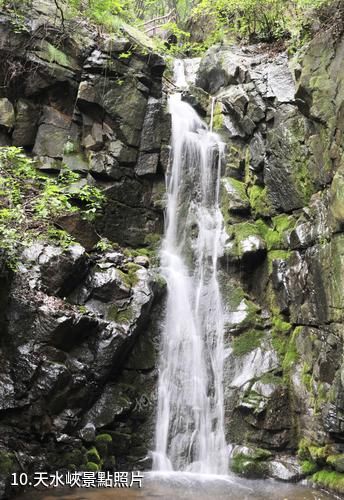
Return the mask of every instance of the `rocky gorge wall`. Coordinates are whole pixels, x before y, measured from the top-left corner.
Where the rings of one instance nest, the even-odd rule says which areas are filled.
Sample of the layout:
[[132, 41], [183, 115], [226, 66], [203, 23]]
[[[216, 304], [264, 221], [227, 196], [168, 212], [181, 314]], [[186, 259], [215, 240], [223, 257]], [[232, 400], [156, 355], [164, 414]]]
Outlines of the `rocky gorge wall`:
[[[144, 460], [153, 443], [155, 417], [159, 323], [164, 313], [164, 284], [155, 269], [157, 245], [163, 231], [164, 175], [168, 168], [170, 126], [161, 82], [166, 63], [127, 33], [109, 37], [76, 20], [61, 25], [61, 20], [49, 1], [34, 1], [33, 16], [18, 27], [6, 13], [0, 17], [0, 53], [6, 63], [1, 67], [0, 144], [20, 146], [37, 160], [39, 169], [52, 177], [66, 166], [82, 175], [81, 183], [100, 186], [107, 196], [103, 212], [94, 225], [73, 214], [55, 221], [77, 241], [66, 249], [41, 240], [23, 251], [16, 274], [6, 267], [6, 253], [2, 253], [0, 296], [0, 452], [1, 494], [8, 493], [8, 473], [16, 471], [54, 470], [149, 469], [151, 464]], [[297, 58], [288, 61], [287, 55], [262, 53], [256, 48], [214, 47], [189, 67], [196, 68], [195, 80], [184, 96], [206, 120], [210, 120], [211, 97], [215, 97], [213, 126], [227, 144], [227, 155], [223, 170], [221, 202], [228, 238], [220, 272], [226, 311], [225, 405], [227, 441], [233, 444], [231, 469], [252, 478], [270, 476], [292, 481], [310, 474], [319, 484], [339, 490], [343, 487], [343, 427], [344, 423], [343, 380], [343, 233], [344, 215], [342, 158], [343, 130], [343, 76], [341, 66], [344, 40], [336, 31], [321, 32]], [[95, 245], [103, 236], [116, 245], [102, 252]]]
[[[214, 128], [226, 141], [228, 154], [222, 177], [222, 207], [228, 238], [221, 273], [227, 313], [225, 380], [225, 404], [228, 442], [233, 443], [232, 470], [250, 477], [270, 476], [291, 481], [309, 474], [319, 484], [343, 493], [343, 294], [344, 290], [343, 275], [343, 73], [341, 67], [344, 40], [335, 29], [318, 34], [302, 53], [288, 61], [287, 55], [259, 53], [256, 47], [238, 48], [214, 47], [202, 58], [190, 96], [184, 96], [209, 118], [211, 106], [205, 92], [213, 96]], [[292, 458], [298, 453], [298, 461]]]
[[[0, 142], [2, 146], [17, 146], [36, 161], [36, 166], [43, 175], [53, 179], [66, 167], [81, 176], [70, 188], [77, 190], [82, 186], [97, 186], [104, 192], [106, 199], [102, 213], [94, 223], [84, 220], [78, 211], [56, 218], [55, 224], [73, 236], [74, 242], [66, 248], [55, 244], [42, 235], [40, 241], [30, 243], [20, 256], [15, 273], [11, 268], [6, 251], [1, 251], [0, 304], [0, 496], [9, 494], [10, 472], [45, 470], [95, 470], [115, 467], [119, 470], [141, 469], [150, 465], [140, 463], [151, 447], [154, 431], [153, 411], [156, 386], [155, 354], [158, 348], [155, 338], [165, 284], [151, 266], [155, 248], [163, 229], [162, 199], [165, 189], [164, 173], [169, 157], [169, 117], [166, 112], [166, 98], [162, 92], [162, 77], [165, 67], [164, 60], [135, 40], [136, 33], [109, 36], [80, 20], [62, 20], [54, 2], [36, 0], [27, 18], [4, 13], [0, 17], [1, 90], [0, 95]], [[105, 247], [96, 245], [106, 241]]]

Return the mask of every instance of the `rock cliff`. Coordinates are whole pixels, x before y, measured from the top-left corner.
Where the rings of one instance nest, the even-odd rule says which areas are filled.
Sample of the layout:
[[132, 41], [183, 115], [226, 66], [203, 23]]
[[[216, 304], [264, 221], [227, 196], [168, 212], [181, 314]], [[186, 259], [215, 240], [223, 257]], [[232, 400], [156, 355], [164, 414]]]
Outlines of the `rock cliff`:
[[[155, 358], [157, 347], [155, 339], [164, 284], [153, 268], [154, 251], [163, 227], [162, 200], [164, 192], [164, 174], [169, 156], [169, 117], [166, 112], [166, 98], [162, 92], [162, 75], [165, 68], [164, 60], [127, 33], [110, 36], [79, 20], [62, 20], [53, 2], [34, 1], [29, 18], [3, 13], [0, 18], [1, 91], [0, 96], [0, 145], [22, 147], [27, 155], [34, 158], [41, 174], [53, 179], [66, 167], [81, 176], [73, 189], [82, 185], [97, 186], [105, 193], [106, 201], [101, 215], [94, 224], [84, 221], [76, 211], [60, 218], [55, 223], [74, 237], [75, 242], [67, 248], [43, 240], [29, 245], [20, 256], [15, 273], [10, 267], [7, 251], [1, 253], [0, 332], [0, 454], [1, 494], [8, 493], [9, 472], [51, 469], [75, 469], [96, 470], [101, 467], [116, 467], [123, 470], [146, 467], [140, 463], [152, 446], [156, 375]], [[95, 246], [100, 239], [116, 243], [105, 248]]]
[[[150, 468], [144, 460], [153, 440], [160, 321], [163, 316], [164, 284], [154, 268], [156, 245], [163, 231], [164, 177], [169, 161], [170, 122], [162, 89], [165, 61], [136, 39], [133, 32], [109, 37], [80, 21], [63, 21], [47, 1], [35, 0], [31, 20], [0, 16], [1, 89], [0, 94], [0, 145], [20, 145], [46, 175], [56, 176], [64, 166], [80, 174], [84, 184], [100, 186], [107, 197], [103, 212], [94, 224], [87, 224], [75, 213], [57, 221], [77, 242], [65, 248], [42, 241], [30, 245], [20, 256], [17, 273], [8, 268], [6, 251], [1, 253], [0, 300], [0, 454], [1, 494], [8, 492], [8, 473], [49, 469]], [[344, 41], [337, 29], [319, 33], [298, 58], [258, 51], [258, 47], [214, 47], [190, 66], [197, 72], [185, 97], [208, 121], [213, 107], [213, 126], [227, 145], [226, 161], [223, 167], [221, 204], [228, 237], [220, 271], [226, 310], [225, 406], [227, 441], [232, 444], [232, 469], [249, 477], [273, 477], [292, 481], [307, 475], [323, 486], [343, 491], [344, 422], [343, 375], [344, 270], [343, 71], [341, 65]], [[101, 236], [118, 245], [102, 251], [95, 246]]]
[[[228, 237], [222, 272], [223, 289], [227, 300], [227, 356], [225, 372], [225, 398], [228, 442], [234, 443], [232, 468], [250, 477], [269, 475], [283, 479], [295, 479], [303, 474], [325, 469], [312, 477], [315, 482], [343, 491], [341, 460], [343, 456], [343, 258], [342, 168], [343, 162], [343, 73], [340, 67], [344, 41], [336, 29], [318, 34], [301, 55], [290, 60], [284, 54], [262, 55], [255, 46], [243, 49], [214, 47], [201, 60], [191, 98], [185, 95], [209, 116], [211, 107], [203, 91], [213, 95], [214, 129], [221, 134], [227, 145], [227, 161], [223, 168], [222, 204]], [[301, 468], [285, 454], [294, 454], [298, 451]]]

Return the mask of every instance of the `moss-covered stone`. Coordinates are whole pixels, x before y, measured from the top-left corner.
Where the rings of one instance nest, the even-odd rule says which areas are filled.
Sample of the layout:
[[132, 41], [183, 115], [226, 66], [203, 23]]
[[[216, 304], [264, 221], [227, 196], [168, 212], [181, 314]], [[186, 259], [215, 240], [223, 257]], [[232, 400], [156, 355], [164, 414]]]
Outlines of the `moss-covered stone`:
[[0, 474], [6, 476], [10, 475], [14, 468], [14, 454], [2, 451], [0, 453]]
[[273, 212], [268, 196], [267, 187], [263, 187], [256, 185], [256, 184], [248, 188], [248, 192], [250, 204], [252, 212], [256, 216], [270, 216]]
[[130, 288], [134, 286], [138, 283], [137, 271], [141, 270], [141, 266], [137, 264], [128, 261], [122, 271], [119, 271], [120, 275], [121, 278], [126, 285]]
[[225, 251], [228, 258], [234, 259], [240, 259], [247, 255], [257, 253], [265, 253], [266, 249], [266, 244], [260, 233], [260, 228], [252, 222], [245, 222], [227, 226], [227, 232], [231, 237], [231, 242], [227, 244]]
[[248, 478], [262, 478], [266, 477], [268, 470], [267, 464], [261, 458], [249, 457], [245, 454], [240, 453], [234, 456], [231, 463], [231, 470], [237, 474], [241, 475]]
[[212, 125], [214, 131], [219, 131], [223, 128], [224, 124], [224, 120], [222, 112], [223, 111], [223, 107], [222, 103], [218, 102], [216, 102], [214, 107], [213, 116], [213, 121]]
[[302, 329], [302, 327], [296, 327], [293, 332], [286, 346], [286, 350], [282, 365], [284, 372], [287, 373], [294, 364], [299, 358], [299, 354], [297, 350], [296, 344], [296, 340], [297, 336], [301, 333]]
[[329, 455], [326, 459], [326, 463], [338, 472], [343, 473], [344, 473], [344, 454], [343, 453], [339, 454]]
[[339, 472], [328, 470], [322, 470], [315, 473], [312, 477], [312, 482], [321, 487], [328, 488], [333, 491], [337, 493], [344, 494], [344, 474]]
[[86, 455], [88, 462], [92, 462], [98, 464], [101, 462], [101, 458], [97, 449], [95, 448], [97, 447], [93, 447], [87, 451], [86, 454]]
[[249, 152], [249, 148], [243, 145], [238, 145], [230, 144], [228, 153], [227, 158], [227, 163], [225, 171], [225, 176], [229, 176], [234, 177], [240, 179], [243, 177], [245, 170], [246, 157]]
[[90, 461], [86, 463], [85, 468], [84, 466], [85, 471], [93, 472], [97, 472], [101, 469], [99, 469], [99, 465], [97, 463]]
[[271, 335], [272, 339], [271, 341], [273, 347], [278, 354], [281, 360], [284, 360], [288, 350], [289, 339], [289, 335], [292, 328], [291, 324], [285, 321], [278, 315], [274, 315], [272, 319], [272, 324]]
[[120, 323], [130, 324], [133, 319], [135, 315], [133, 308], [129, 305], [126, 307], [122, 308], [116, 305], [117, 304], [112, 304], [108, 309], [106, 315], [106, 319], [109, 321]]
[[62, 457], [61, 464], [62, 467], [66, 467], [69, 469], [74, 468], [71, 466], [81, 466], [84, 462], [85, 464], [85, 450], [81, 449], [76, 449], [65, 453]]
[[77, 70], [78, 66], [75, 60], [62, 51], [61, 49], [56, 47], [50, 43], [46, 40], [41, 40], [39, 48], [38, 46], [37, 54], [39, 57], [49, 62], [50, 63], [57, 64], [64, 67], [73, 69]]
[[272, 373], [265, 373], [263, 376], [258, 379], [259, 382], [263, 384], [279, 386], [282, 385], [284, 385], [284, 381], [283, 378]]
[[250, 330], [243, 333], [237, 337], [233, 338], [232, 345], [233, 353], [238, 356], [242, 356], [252, 351], [257, 348], [261, 345], [262, 338], [264, 337], [264, 332], [257, 330]]
[[232, 213], [237, 214], [244, 213], [249, 211], [249, 201], [248, 197], [246, 193], [246, 188], [244, 183], [238, 180], [231, 177], [226, 177], [221, 180], [221, 184], [222, 188], [221, 193], [221, 207], [224, 218], [227, 223], [231, 221], [231, 218], [227, 217]]
[[111, 435], [106, 433], [101, 433], [103, 434], [98, 434], [96, 437], [96, 443], [98, 442], [102, 442], [111, 443], [112, 441], [112, 437]]
[[301, 464], [301, 470], [303, 474], [307, 476], [310, 475], [314, 474], [318, 469], [318, 466], [312, 461], [308, 460], [304, 460]]

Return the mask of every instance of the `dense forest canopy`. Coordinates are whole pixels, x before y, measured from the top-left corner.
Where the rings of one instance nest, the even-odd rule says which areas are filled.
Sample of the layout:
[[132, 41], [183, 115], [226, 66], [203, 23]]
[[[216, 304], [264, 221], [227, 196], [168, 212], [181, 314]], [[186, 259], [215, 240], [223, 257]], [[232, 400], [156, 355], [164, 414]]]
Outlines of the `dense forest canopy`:
[[[156, 20], [156, 24], [159, 28], [159, 35], [172, 35], [175, 42], [172, 47], [168, 45], [167, 50], [173, 54], [177, 53], [196, 54], [206, 49], [212, 44], [235, 41], [244, 42], [272, 42], [287, 39], [290, 50], [297, 48], [308, 40], [320, 19], [324, 22], [330, 17], [334, 3], [328, 0], [56, 0], [56, 5], [66, 18], [85, 17], [96, 23], [105, 26], [106, 30], [118, 31], [123, 23], [127, 23], [147, 32], [147, 21]], [[0, 6], [19, 15], [22, 7], [30, 4], [30, 0], [0, 0]], [[159, 45], [159, 37], [157, 37], [157, 47], [166, 50], [164, 45]]]

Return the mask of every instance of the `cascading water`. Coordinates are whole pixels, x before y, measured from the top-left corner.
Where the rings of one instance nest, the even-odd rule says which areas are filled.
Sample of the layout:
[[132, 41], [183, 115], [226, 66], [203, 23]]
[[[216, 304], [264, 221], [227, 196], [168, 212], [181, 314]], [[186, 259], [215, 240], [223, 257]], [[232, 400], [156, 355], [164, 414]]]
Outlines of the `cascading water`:
[[[223, 345], [224, 316], [219, 285], [217, 278], [217, 262], [223, 252], [224, 244], [223, 220], [219, 205], [220, 172], [224, 146], [218, 135], [211, 132], [190, 105], [182, 101], [179, 93], [170, 97], [169, 106], [172, 117], [172, 164], [167, 176], [167, 207], [166, 228], [161, 254], [161, 270], [166, 280], [168, 293], [165, 324], [163, 329], [158, 392], [158, 411], [156, 429], [156, 447], [153, 465], [154, 470], [186, 471], [208, 474], [226, 474], [229, 469], [224, 431], [223, 376], [224, 350]], [[180, 64], [177, 64], [176, 83], [185, 85], [185, 79], [180, 72]]]

